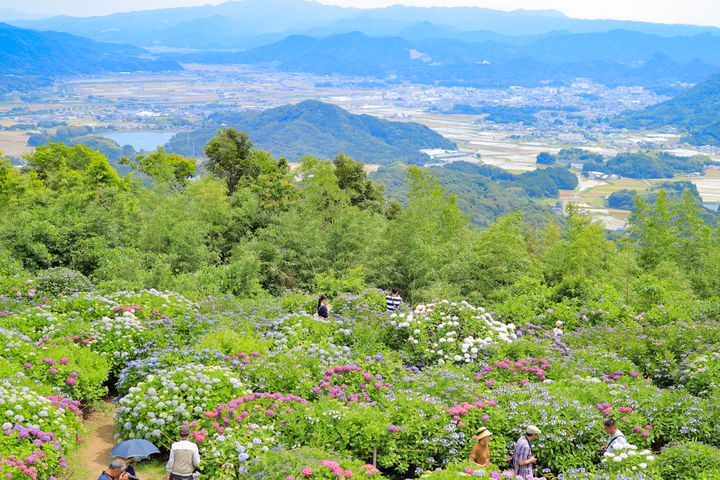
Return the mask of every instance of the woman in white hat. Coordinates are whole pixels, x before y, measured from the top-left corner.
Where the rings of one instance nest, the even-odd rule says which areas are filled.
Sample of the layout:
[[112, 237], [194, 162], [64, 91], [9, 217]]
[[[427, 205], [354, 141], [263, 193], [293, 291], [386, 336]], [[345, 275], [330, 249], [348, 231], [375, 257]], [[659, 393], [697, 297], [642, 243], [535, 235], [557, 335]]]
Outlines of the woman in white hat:
[[483, 427], [473, 437], [476, 441], [476, 443], [472, 449], [470, 456], [470, 461], [479, 465], [480, 466], [485, 467], [489, 466], [490, 462], [489, 442], [492, 434], [487, 428]]

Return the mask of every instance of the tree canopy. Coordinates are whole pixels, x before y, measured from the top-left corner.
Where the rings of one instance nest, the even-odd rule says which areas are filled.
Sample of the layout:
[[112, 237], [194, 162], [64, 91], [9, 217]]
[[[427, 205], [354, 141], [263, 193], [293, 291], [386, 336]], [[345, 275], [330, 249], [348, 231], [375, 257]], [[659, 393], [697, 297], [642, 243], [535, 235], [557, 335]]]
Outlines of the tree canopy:
[[[716, 227], [707, 220], [693, 192], [667, 194], [663, 189], [636, 203], [627, 237], [613, 241], [602, 228], [576, 207], [569, 208], [564, 225], [551, 216], [530, 220], [522, 212], [510, 212], [480, 228], [467, 216], [458, 197], [447, 190], [434, 169], [408, 168], [393, 189], [404, 189], [403, 206], [385, 197], [382, 187], [369, 178], [362, 163], [342, 154], [329, 161], [306, 156], [295, 170], [254, 147], [245, 134], [225, 129], [209, 145], [206, 169], [197, 176], [194, 161], [160, 150], [138, 158], [132, 164], [142, 177], [120, 176], [102, 154], [85, 146], [46, 145], [29, 155], [22, 170], [0, 160], [0, 250], [4, 264], [30, 270], [61, 266], [78, 270], [100, 285], [115, 289], [178, 288], [204, 293], [263, 294], [349, 284], [399, 288], [407, 299], [421, 301], [443, 296], [502, 303], [550, 288], [558, 301], [579, 302], [586, 298], [610, 297], [641, 304], [663, 301], [677, 294], [679, 298], [710, 298], [720, 285], [720, 242]], [[469, 175], [466, 167], [447, 174]]]

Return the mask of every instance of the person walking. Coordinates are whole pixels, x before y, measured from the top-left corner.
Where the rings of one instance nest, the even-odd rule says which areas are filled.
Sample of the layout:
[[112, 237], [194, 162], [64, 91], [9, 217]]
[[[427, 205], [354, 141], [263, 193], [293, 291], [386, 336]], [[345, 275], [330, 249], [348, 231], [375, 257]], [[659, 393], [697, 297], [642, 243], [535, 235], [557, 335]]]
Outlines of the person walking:
[[488, 428], [482, 427], [473, 438], [477, 441], [470, 454], [470, 462], [477, 464], [482, 467], [486, 467], [490, 465], [490, 458], [489, 443], [492, 435]]
[[116, 459], [111, 461], [106, 469], [102, 472], [98, 478], [98, 480], [127, 480], [130, 478], [126, 472], [126, 463], [122, 460]]
[[401, 297], [397, 288], [393, 288], [390, 295], [386, 295], [386, 308], [388, 312], [392, 312], [398, 310], [403, 302]]
[[327, 295], [321, 294], [318, 300], [317, 308], [317, 312], [316, 312], [318, 316], [325, 319], [329, 318], [329, 314], [332, 310], [332, 307], [329, 302]]
[[609, 418], [604, 421], [604, 428], [609, 437], [606, 445], [605, 445], [603, 453], [615, 453], [616, 451], [626, 449], [629, 445], [629, 443], [624, 435], [617, 426], [615, 419]]
[[169, 458], [166, 468], [167, 475], [166, 480], [193, 480], [193, 473], [200, 463], [199, 451], [196, 444], [188, 440], [190, 434], [190, 430], [188, 426], [182, 426], [179, 430], [180, 441], [173, 443], [170, 451]]
[[527, 480], [533, 479], [534, 468], [537, 460], [532, 451], [532, 442], [538, 438], [542, 431], [535, 426], [531, 425], [526, 428], [526, 434], [521, 437], [516, 443], [513, 455], [513, 467], [515, 474]]

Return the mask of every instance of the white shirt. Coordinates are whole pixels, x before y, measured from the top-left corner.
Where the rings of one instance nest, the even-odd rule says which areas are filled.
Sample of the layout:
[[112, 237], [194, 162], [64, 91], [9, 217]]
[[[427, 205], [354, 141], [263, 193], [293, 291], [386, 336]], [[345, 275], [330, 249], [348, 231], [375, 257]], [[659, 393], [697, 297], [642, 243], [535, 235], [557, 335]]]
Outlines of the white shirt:
[[196, 444], [187, 440], [182, 440], [172, 444], [166, 469], [167, 472], [182, 476], [190, 476], [194, 470], [200, 463], [199, 451]]
[[608, 446], [605, 453], [614, 453], [619, 450], [624, 450], [630, 445], [623, 433], [618, 429], [614, 434], [609, 436], [608, 441]]
[[553, 331], [555, 336], [562, 336], [564, 333], [562, 329], [560, 328], [555, 327]]

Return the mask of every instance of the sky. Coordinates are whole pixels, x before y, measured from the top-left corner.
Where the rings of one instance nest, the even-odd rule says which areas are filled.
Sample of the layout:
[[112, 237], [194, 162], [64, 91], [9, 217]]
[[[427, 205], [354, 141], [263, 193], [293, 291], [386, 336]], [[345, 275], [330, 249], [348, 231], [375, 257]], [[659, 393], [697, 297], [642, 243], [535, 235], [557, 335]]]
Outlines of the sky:
[[[364, 8], [387, 6], [398, 3], [420, 6], [477, 6], [504, 10], [523, 9], [557, 9], [571, 17], [580, 18], [607, 18], [627, 20], [637, 20], [666, 23], [681, 23], [720, 26], [720, 0], [514, 0], [319, 0], [323, 3]], [[59, 14], [78, 15], [101, 15], [121, 11], [222, 3], [222, 0], [26, 0], [20, 2], [16, 0], [0, 0], [0, 10], [10, 8], [36, 14], [53, 15]]]

